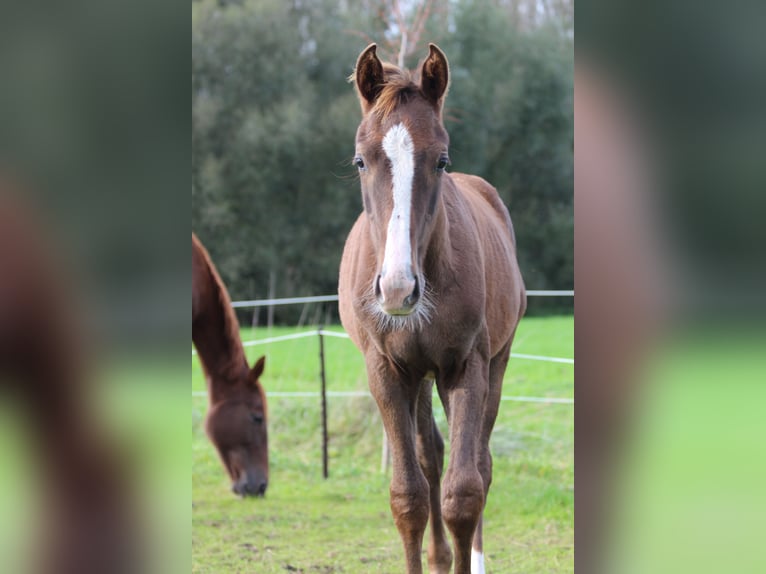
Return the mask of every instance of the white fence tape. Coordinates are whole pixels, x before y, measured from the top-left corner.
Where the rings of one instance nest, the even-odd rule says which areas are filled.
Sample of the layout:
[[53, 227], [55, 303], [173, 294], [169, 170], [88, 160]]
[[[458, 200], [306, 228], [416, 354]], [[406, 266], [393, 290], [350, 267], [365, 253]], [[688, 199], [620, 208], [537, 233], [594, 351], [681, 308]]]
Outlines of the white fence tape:
[[[287, 335], [257, 340], [245, 341], [242, 346], [246, 347], [255, 346], [272, 343], [298, 339], [319, 335], [341, 338], [349, 338], [348, 334], [340, 332], [321, 329], [319, 330], [313, 330]], [[553, 357], [534, 355], [515, 353], [511, 353], [511, 357], [520, 359], [541, 361], [566, 364], [574, 364], [574, 359], [568, 358]], [[192, 349], [192, 356], [197, 355], [196, 350]]]
[[542, 361], [558, 363], [570, 364], [574, 365], [574, 359], [568, 358], [563, 358], [543, 356], [514, 353], [512, 353], [509, 355], [513, 358]]
[[[258, 340], [246, 341], [242, 343], [243, 347], [247, 347], [261, 345], [271, 343], [291, 340], [305, 338], [311, 336], [317, 336], [320, 331], [314, 330], [304, 332]], [[192, 356], [197, 355], [196, 349], [192, 349]]]
[[249, 300], [232, 302], [232, 307], [237, 308], [246, 308], [283, 305], [306, 303], [327, 302], [334, 302], [338, 301], [338, 295], [327, 295], [325, 296], [319, 296], [299, 297], [275, 299]]
[[[310, 296], [304, 297], [282, 298], [238, 301], [232, 302], [232, 307], [237, 308], [248, 308], [287, 305], [291, 304], [329, 302], [338, 302], [338, 295], [326, 295], [324, 296]], [[527, 296], [566, 297], [574, 296], [574, 290], [527, 290]]]

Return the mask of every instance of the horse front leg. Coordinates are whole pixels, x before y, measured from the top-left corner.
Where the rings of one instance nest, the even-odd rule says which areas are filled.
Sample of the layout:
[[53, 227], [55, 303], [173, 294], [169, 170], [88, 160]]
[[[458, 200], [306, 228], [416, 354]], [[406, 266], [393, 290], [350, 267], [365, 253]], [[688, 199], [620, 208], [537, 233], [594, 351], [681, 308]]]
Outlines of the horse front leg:
[[377, 403], [389, 442], [392, 460], [392, 476], [390, 484], [390, 505], [393, 517], [404, 546], [408, 574], [422, 574], [421, 550], [429, 513], [429, 485], [419, 465], [416, 450], [416, 416], [419, 381], [410, 381], [386, 365], [372, 363], [368, 359], [368, 375], [370, 390]]
[[481, 517], [485, 501], [486, 485], [479, 467], [480, 449], [484, 412], [488, 391], [488, 362], [475, 350], [469, 356], [461, 372], [453, 373], [445, 379], [440, 395], [448, 401], [445, 407], [449, 415], [450, 441], [450, 457], [443, 485], [442, 504], [442, 514], [454, 540], [455, 550], [455, 574], [471, 574], [471, 557], [472, 541]]
[[[513, 336], [501, 351], [491, 361], [489, 367], [489, 380], [488, 395], [482, 421], [482, 430], [479, 445], [478, 468], [484, 482], [485, 505], [492, 479], [492, 458], [489, 447], [490, 438], [500, 406], [503, 379], [509, 357], [511, 344]], [[471, 574], [485, 574], [483, 540], [483, 509], [473, 539], [471, 558]]]
[[445, 530], [441, 515], [440, 482], [443, 470], [444, 450], [444, 443], [433, 417], [432, 404], [432, 391], [433, 381], [425, 380], [421, 386], [418, 404], [417, 433], [417, 452], [420, 465], [429, 485], [430, 525], [431, 523], [428, 553], [429, 573], [434, 574], [449, 574], [452, 561], [452, 554]]

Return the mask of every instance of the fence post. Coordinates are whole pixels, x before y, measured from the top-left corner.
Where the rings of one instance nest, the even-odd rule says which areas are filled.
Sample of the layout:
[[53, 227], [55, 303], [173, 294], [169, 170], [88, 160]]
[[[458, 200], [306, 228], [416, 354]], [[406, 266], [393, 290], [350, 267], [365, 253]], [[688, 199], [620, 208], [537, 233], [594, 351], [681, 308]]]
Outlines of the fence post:
[[318, 331], [320, 362], [321, 394], [321, 408], [322, 430], [322, 447], [323, 469], [323, 478], [328, 479], [328, 440], [327, 417], [326, 384], [323, 336], [322, 332], [323, 328], [321, 324]]
[[[272, 270], [269, 274], [269, 292], [268, 296], [270, 300], [274, 300], [275, 296], [276, 272]], [[274, 306], [272, 302], [267, 309], [267, 320], [268, 332], [270, 333], [273, 326], [274, 320]]]

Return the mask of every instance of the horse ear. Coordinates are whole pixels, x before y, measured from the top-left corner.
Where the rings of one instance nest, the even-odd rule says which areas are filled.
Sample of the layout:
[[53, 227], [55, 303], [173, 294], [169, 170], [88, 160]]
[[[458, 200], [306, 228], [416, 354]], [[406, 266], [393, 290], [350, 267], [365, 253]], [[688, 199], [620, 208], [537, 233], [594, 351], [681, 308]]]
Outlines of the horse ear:
[[383, 66], [376, 54], [376, 43], [371, 43], [359, 56], [356, 63], [354, 77], [359, 95], [363, 112], [366, 113], [374, 103], [381, 91], [384, 81]]
[[443, 98], [447, 90], [449, 82], [449, 67], [447, 59], [445, 55], [439, 47], [431, 43], [429, 45], [430, 52], [423, 64], [421, 71], [421, 90], [427, 99], [434, 105], [440, 108], [443, 102]]
[[262, 374], [264, 370], [265, 362], [265, 356], [261, 356], [256, 362], [252, 368], [250, 372], [250, 379], [253, 383], [257, 381]]

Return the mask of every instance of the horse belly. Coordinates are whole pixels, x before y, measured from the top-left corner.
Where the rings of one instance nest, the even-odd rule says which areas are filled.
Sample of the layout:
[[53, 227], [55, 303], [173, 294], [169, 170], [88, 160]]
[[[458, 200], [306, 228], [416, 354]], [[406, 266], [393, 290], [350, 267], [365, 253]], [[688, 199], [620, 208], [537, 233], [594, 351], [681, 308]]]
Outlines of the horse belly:
[[[514, 271], [515, 260], [508, 260], [508, 265], [495, 267], [487, 271], [487, 286], [486, 319], [490, 342], [490, 350], [491, 356], [497, 355], [505, 346], [515, 330], [521, 316], [523, 285], [519, 285], [521, 278], [520, 274]], [[497, 267], [507, 267], [502, 269]]]
[[490, 352], [493, 357], [503, 349], [514, 332], [525, 307], [525, 291], [516, 256], [510, 229], [494, 210], [487, 209], [487, 216], [491, 224], [479, 227], [484, 248], [485, 270], [485, 318], [490, 339]]
[[484, 276], [484, 315], [489, 337], [490, 353], [493, 357], [502, 350], [510, 339], [525, 308], [526, 299], [523, 282], [518, 265], [510, 217], [506, 208], [493, 186], [480, 177], [456, 173], [450, 175], [456, 184], [463, 202], [455, 201], [461, 205], [469, 208], [463, 212], [471, 213], [473, 226], [482, 254], [482, 272]]

